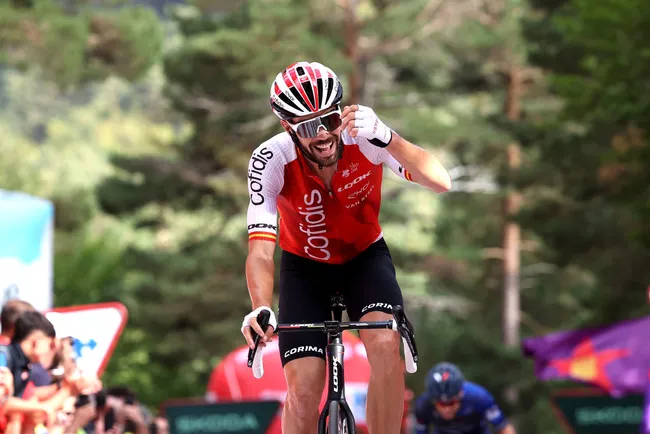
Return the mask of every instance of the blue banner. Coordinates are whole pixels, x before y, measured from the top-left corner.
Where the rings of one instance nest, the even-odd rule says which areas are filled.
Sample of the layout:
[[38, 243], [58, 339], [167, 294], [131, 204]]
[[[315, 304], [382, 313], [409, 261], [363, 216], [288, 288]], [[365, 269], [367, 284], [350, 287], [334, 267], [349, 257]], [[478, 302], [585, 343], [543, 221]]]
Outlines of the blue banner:
[[54, 207], [49, 201], [21, 193], [0, 190], [0, 302], [3, 306], [8, 299], [19, 298], [29, 302], [38, 310], [45, 310], [52, 307], [53, 277], [53, 235]]

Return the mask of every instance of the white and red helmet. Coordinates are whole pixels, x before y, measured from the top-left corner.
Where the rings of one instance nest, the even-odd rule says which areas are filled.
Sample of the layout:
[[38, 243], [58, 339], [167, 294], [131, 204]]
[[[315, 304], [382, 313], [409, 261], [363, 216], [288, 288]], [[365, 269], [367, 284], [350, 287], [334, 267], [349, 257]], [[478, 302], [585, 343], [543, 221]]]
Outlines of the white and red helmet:
[[315, 62], [298, 62], [289, 66], [282, 72], [277, 75], [270, 89], [270, 103], [273, 111], [281, 119], [288, 119], [301, 116], [309, 115], [336, 105], [340, 103], [343, 93], [342, 85], [334, 72], [322, 64]]

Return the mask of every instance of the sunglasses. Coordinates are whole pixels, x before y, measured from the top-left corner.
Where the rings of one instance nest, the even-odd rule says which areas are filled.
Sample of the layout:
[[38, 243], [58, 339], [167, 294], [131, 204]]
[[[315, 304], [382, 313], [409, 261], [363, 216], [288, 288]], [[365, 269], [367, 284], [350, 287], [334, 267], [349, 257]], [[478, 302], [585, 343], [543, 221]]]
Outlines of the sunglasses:
[[453, 399], [445, 401], [434, 401], [435, 405], [442, 407], [451, 407], [456, 405], [460, 403], [460, 398], [453, 398]]
[[331, 132], [340, 127], [342, 123], [341, 114], [341, 110], [337, 108], [337, 110], [324, 114], [318, 117], [303, 121], [295, 124], [288, 122], [289, 126], [302, 138], [309, 139], [316, 137], [322, 126], [326, 131]]

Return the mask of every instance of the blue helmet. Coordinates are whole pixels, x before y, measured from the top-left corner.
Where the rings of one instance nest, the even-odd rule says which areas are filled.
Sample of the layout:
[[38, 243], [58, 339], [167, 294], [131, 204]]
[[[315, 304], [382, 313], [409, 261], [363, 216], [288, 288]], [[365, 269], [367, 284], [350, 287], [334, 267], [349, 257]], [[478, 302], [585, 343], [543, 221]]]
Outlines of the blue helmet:
[[462, 390], [465, 379], [459, 368], [453, 364], [447, 362], [443, 362], [434, 366], [427, 375], [426, 388], [428, 394], [430, 398], [436, 401], [448, 401], [459, 395]]

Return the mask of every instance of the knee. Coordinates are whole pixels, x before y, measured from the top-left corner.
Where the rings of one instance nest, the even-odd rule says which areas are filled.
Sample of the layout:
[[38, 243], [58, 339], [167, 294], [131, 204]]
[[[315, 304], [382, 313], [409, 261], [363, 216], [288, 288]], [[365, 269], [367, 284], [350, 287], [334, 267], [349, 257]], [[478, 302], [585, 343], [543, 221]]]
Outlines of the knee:
[[365, 346], [369, 362], [373, 369], [382, 369], [391, 370], [399, 367], [401, 358], [399, 353], [400, 345], [399, 335], [394, 332], [386, 330], [372, 331], [372, 333], [366, 333], [362, 340]]
[[296, 370], [295, 372], [287, 376], [288, 391], [286, 401], [292, 412], [299, 417], [309, 417], [310, 415], [317, 414], [324, 386], [324, 372], [313, 372], [312, 375], [305, 371]]
[[296, 416], [305, 417], [318, 412], [318, 409], [322, 392], [322, 387], [318, 388], [317, 384], [306, 382], [302, 382], [298, 381], [289, 386], [287, 396], [287, 403]]

